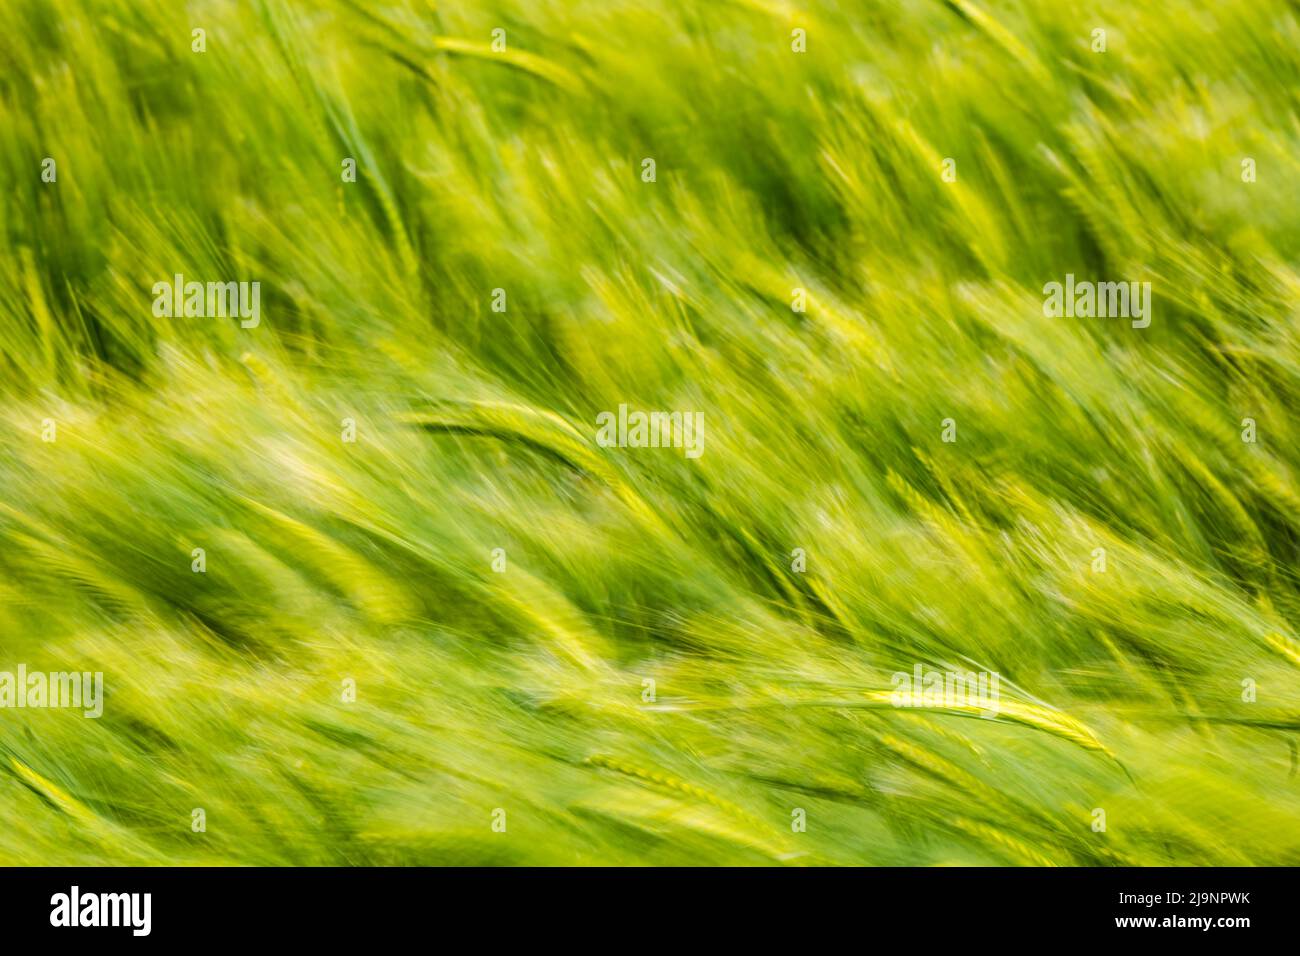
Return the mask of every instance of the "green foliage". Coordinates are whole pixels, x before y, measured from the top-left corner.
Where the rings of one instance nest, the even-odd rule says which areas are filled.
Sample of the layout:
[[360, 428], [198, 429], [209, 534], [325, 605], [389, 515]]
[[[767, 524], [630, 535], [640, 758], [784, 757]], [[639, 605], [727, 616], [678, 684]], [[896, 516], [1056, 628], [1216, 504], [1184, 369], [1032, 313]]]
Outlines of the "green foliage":
[[[0, 667], [104, 672], [104, 717], [62, 709], [0, 711], [0, 864], [1300, 864], [1300, 638], [1300, 436], [1293, 413], [1300, 395], [1300, 18], [1282, 0], [1095, 0], [812, 0], [495, 0], [485, 3], [341, 0], [0, 0]], [[891, 675], [918, 665], [999, 672], [1004, 709], [992, 720], [947, 707], [891, 708]], [[704, 412], [705, 453], [598, 446], [595, 416], [619, 406]], [[1044, 317], [1042, 287], [1065, 277], [1152, 282], [1154, 321]], [[200, 281], [260, 280], [262, 319], [154, 317], [152, 286], [177, 274]]]

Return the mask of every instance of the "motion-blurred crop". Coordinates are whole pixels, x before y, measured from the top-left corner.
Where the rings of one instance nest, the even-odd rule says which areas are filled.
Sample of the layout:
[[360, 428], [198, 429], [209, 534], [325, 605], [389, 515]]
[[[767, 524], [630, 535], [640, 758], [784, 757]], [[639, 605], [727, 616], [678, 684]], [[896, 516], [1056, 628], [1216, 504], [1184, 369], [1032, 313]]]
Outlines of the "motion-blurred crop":
[[[729, 0], [0, 0], [0, 670], [103, 672], [103, 716], [53, 708], [0, 708], [0, 862], [43, 864], [773, 864], [1243, 865], [1300, 863], [1300, 532], [1300, 266], [1300, 11], [1284, 0]], [[1064, 279], [1151, 284], [1150, 326], [1100, 312], [1045, 315], [1044, 286]], [[702, 416], [702, 453], [597, 440], [598, 417], [624, 407]], [[260, 322], [212, 312], [155, 315], [156, 283], [260, 283]], [[998, 674], [997, 712], [945, 701], [893, 706], [896, 673]]]

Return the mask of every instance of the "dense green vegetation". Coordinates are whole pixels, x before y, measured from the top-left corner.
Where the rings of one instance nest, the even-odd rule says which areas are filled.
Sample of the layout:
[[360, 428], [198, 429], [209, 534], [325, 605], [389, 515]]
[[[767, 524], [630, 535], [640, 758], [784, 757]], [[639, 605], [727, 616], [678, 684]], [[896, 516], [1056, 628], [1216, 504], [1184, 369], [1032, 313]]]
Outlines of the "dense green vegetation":
[[[431, 0], [0, 0], [0, 670], [103, 671], [104, 716], [50, 708], [0, 711], [0, 864], [1275, 864], [1300, 862], [1300, 581], [1300, 428], [1300, 12], [1283, 0], [858, 0], [492, 0], [475, 4]], [[916, 668], [999, 673], [1001, 711], [890, 706], [891, 675]], [[596, 418], [619, 407], [703, 413], [704, 454], [598, 444]], [[1152, 320], [1044, 316], [1044, 284], [1065, 279], [1151, 282]], [[155, 314], [155, 283], [259, 281], [260, 320]]]

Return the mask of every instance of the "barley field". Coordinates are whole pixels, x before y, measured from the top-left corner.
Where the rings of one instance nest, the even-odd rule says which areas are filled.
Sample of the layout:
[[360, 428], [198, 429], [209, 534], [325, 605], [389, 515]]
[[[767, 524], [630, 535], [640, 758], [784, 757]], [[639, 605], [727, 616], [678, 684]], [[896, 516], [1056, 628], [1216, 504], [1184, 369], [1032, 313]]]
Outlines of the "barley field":
[[0, 820], [0, 865], [1184, 866], [1300, 864], [1300, 421], [1300, 5], [1282, 0], [227, 0], [0, 0]]

